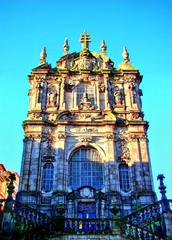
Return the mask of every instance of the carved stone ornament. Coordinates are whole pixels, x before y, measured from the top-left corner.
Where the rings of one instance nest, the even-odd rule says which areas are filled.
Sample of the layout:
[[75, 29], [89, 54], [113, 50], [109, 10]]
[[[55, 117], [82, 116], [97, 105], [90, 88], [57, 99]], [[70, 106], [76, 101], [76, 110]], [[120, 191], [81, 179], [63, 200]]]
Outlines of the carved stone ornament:
[[53, 133], [53, 130], [50, 128], [48, 131], [47, 142], [48, 140], [48, 145], [51, 146], [52, 146], [56, 139]]
[[148, 141], [146, 134], [141, 134], [131, 133], [130, 135], [130, 139], [133, 141], [138, 141], [138, 140], [142, 141], [146, 141], [144, 140]]
[[142, 112], [138, 112], [136, 113], [131, 113], [132, 119], [137, 120], [142, 120], [144, 116]]
[[72, 82], [71, 80], [67, 82], [66, 80], [64, 84], [65, 84], [65, 90], [69, 92], [71, 92], [75, 87], [75, 83], [74, 85], [73, 81]]
[[88, 94], [86, 93], [85, 92], [80, 102], [79, 109], [82, 110], [93, 110], [94, 108], [94, 106], [92, 106], [91, 102], [88, 97]]
[[25, 135], [25, 139], [34, 140], [41, 141], [42, 137], [42, 135], [38, 133], [26, 133]]
[[55, 150], [53, 149], [49, 146], [46, 146], [48, 147], [44, 149], [43, 153], [42, 162], [54, 162], [55, 160]]
[[140, 136], [140, 140], [143, 141], [148, 140], [146, 134], [141, 134]]
[[79, 60], [74, 63], [74, 65], [71, 70], [91, 70], [93, 69], [93, 65], [91, 60], [86, 56], [81, 56]]
[[98, 131], [98, 129], [97, 128], [93, 128], [85, 127], [87, 128], [83, 127], [78, 129], [74, 128], [70, 129], [70, 132], [75, 132], [88, 133], [97, 133]]
[[119, 156], [121, 160], [130, 159], [130, 155], [129, 148], [123, 145], [121, 145], [120, 150], [120, 155]]
[[139, 139], [139, 135], [137, 134], [130, 134], [130, 140], [135, 142], [136, 141]]
[[119, 119], [120, 118], [125, 119], [125, 114], [121, 114], [121, 113], [117, 115]]
[[133, 74], [128, 74], [124, 76], [123, 80], [126, 82], [135, 82], [137, 80], [135, 75]]
[[33, 120], [42, 120], [42, 113], [38, 112], [31, 112], [33, 113], [28, 113], [28, 119]]
[[128, 142], [128, 133], [126, 129], [120, 129], [118, 136], [119, 141], [120, 140], [124, 140]]
[[106, 136], [107, 140], [114, 140], [114, 134], [109, 134]]
[[53, 113], [48, 115], [48, 120], [51, 121], [55, 121], [57, 116], [58, 115]]
[[58, 139], [65, 139], [65, 134], [63, 133], [59, 133], [58, 135]]
[[45, 79], [45, 75], [38, 75], [40, 76], [35, 76], [35, 80], [38, 82], [43, 82]]
[[105, 84], [102, 82], [101, 81], [98, 85], [98, 87], [100, 92], [104, 92], [105, 90]]
[[79, 142], [82, 142], [85, 143], [83, 142], [87, 143], [92, 142], [92, 136], [83, 136], [78, 138]]
[[76, 115], [75, 119], [78, 120], [76, 119], [81, 120], [86, 120], [90, 119], [91, 121], [91, 114], [89, 113], [83, 113], [79, 114], [76, 114]]
[[121, 161], [125, 160], [129, 160], [130, 158], [130, 152], [128, 147], [127, 146], [129, 138], [128, 139], [128, 134], [125, 130], [121, 130], [119, 133], [118, 138], [118, 151], [119, 149], [118, 159]]
[[64, 112], [58, 115], [58, 120], [70, 120], [70, 121], [74, 120], [75, 114], [70, 112]]

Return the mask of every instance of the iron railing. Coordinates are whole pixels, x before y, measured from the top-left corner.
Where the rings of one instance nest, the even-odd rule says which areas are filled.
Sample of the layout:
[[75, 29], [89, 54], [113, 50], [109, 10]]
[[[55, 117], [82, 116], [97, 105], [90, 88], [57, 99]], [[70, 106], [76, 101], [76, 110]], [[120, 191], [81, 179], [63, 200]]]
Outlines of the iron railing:
[[72, 218], [66, 218], [68, 219], [64, 219], [64, 234], [71, 234], [75, 233], [80, 234], [111, 234], [112, 232], [112, 219], [105, 219], [107, 218], [102, 219], [94, 218], [90, 219]]

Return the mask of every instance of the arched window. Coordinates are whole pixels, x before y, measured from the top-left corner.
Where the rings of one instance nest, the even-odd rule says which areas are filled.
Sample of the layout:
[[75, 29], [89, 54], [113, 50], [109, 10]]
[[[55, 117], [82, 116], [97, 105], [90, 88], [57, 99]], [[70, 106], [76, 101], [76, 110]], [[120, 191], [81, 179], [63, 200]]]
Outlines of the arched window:
[[125, 164], [121, 164], [119, 167], [119, 174], [120, 186], [121, 190], [125, 191], [129, 191], [130, 187], [129, 174], [129, 169], [127, 165]]
[[102, 187], [103, 183], [103, 167], [100, 156], [97, 150], [96, 150], [92, 148], [82, 147], [73, 153], [70, 159], [70, 184], [72, 188], [72, 189], [76, 189], [82, 186], [90, 186], [99, 189]]
[[52, 190], [53, 186], [53, 178], [54, 168], [52, 163], [46, 163], [43, 167], [42, 182], [42, 189], [43, 191], [48, 192]]
[[77, 85], [77, 105], [79, 105], [82, 98], [84, 94], [85, 93], [87, 92], [89, 100], [90, 100], [92, 105], [94, 105], [94, 88], [91, 84], [83, 83], [79, 83], [81, 84]]

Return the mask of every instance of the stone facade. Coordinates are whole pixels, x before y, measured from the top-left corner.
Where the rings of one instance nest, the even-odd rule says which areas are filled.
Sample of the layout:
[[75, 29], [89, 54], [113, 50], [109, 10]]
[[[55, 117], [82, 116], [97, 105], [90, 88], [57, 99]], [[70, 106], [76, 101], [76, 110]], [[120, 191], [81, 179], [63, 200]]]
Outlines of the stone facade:
[[29, 93], [29, 107], [28, 116], [23, 125], [25, 134], [19, 193], [17, 199], [51, 215], [63, 214], [67, 217], [83, 218], [100, 217], [111, 217], [113, 211], [126, 215], [140, 206], [151, 203], [157, 199], [153, 187], [147, 135], [148, 122], [144, 120], [141, 100], [142, 92], [139, 86], [142, 80], [139, 70], [131, 65], [127, 49], [122, 50], [123, 62], [116, 68], [106, 52], [107, 48], [104, 40], [100, 45], [101, 53], [89, 51], [90, 35], [84, 32], [81, 36], [82, 49], [79, 53], [69, 53], [69, 46], [67, 38], [64, 43], [64, 56], [57, 61], [55, 69], [46, 62], [46, 49], [44, 48], [40, 55], [40, 65], [32, 70], [29, 79], [31, 86]]

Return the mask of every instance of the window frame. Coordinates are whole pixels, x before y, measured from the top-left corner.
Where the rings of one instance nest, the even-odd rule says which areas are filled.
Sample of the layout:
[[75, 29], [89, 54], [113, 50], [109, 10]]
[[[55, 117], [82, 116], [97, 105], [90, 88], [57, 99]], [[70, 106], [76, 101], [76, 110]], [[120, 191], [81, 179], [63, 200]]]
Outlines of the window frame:
[[69, 183], [72, 189], [77, 189], [82, 187], [87, 186], [97, 189], [101, 189], [104, 183], [104, 166], [100, 155], [96, 148], [95, 149], [91, 147], [86, 147], [82, 146], [84, 147], [77, 148], [71, 155], [69, 159]]
[[131, 191], [130, 190], [130, 181], [129, 166], [127, 164], [123, 163], [121, 164], [120, 164], [118, 168], [119, 170], [119, 181], [120, 189], [125, 192]]
[[[42, 191], [47, 192], [51, 192], [53, 190], [53, 186], [54, 172], [54, 165], [51, 163], [45, 163], [42, 169], [42, 185], [41, 187]], [[47, 166], [50, 166], [48, 169]]]

